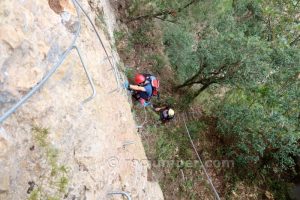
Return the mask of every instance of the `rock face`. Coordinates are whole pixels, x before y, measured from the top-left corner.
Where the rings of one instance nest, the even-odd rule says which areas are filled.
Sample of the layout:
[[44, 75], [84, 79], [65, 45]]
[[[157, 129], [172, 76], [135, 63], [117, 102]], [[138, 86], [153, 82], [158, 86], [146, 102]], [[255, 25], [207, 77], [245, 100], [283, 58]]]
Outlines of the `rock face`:
[[7, 194], [9, 190], [9, 183], [10, 181], [9, 170], [11, 166], [11, 163], [10, 158], [12, 146], [11, 139], [4, 129], [2, 127], [0, 130], [0, 164], [1, 168], [0, 175], [0, 198], [2, 194], [3, 195]]
[[[125, 191], [131, 194], [132, 199], [164, 199], [157, 183], [148, 181], [146, 156], [139, 136], [136, 131], [136, 125], [133, 118], [127, 95], [118, 86], [112, 69], [98, 40], [88, 21], [80, 14], [80, 21], [76, 18], [74, 7], [72, 3], [66, 0], [37, 1], [33, 0], [1, 0], [0, 5], [0, 111], [1, 115], [41, 80], [44, 75], [58, 62], [60, 57], [69, 46], [80, 23], [82, 27], [79, 37], [76, 42], [83, 59], [94, 82], [97, 95], [91, 100], [86, 103], [82, 102], [91, 95], [92, 91], [78, 55], [73, 51], [44, 86], [27, 102], [3, 123], [0, 126], [0, 199], [6, 200], [41, 199], [71, 199], [81, 200], [112, 199], [108, 192]], [[107, 0], [97, 1], [88, 1], [104, 11], [105, 24], [100, 27], [107, 27], [108, 31], [98, 28], [101, 37], [110, 55], [118, 57], [111, 47], [112, 40], [106, 38], [113, 38], [113, 25], [111, 9]], [[86, 2], [82, 4], [93, 20], [97, 18]]]
[[52, 10], [58, 14], [59, 14], [65, 11], [70, 12], [73, 14], [77, 13], [76, 12], [74, 5], [68, 0], [48, 0], [49, 5]]

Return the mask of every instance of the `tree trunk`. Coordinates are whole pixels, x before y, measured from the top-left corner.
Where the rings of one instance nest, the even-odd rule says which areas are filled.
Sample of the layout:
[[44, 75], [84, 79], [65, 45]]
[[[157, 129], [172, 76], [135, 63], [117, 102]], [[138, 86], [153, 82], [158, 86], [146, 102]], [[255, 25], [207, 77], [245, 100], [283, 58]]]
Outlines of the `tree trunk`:
[[185, 82], [182, 84], [178, 86], [176, 86], [176, 89], [180, 89], [184, 87], [191, 87], [193, 85], [198, 83], [198, 84], [202, 81], [195, 81], [193, 80], [197, 78], [196, 76], [194, 79], [190, 79]]
[[156, 18], [160, 16], [168, 15], [172, 13], [173, 12], [169, 10], [165, 10], [154, 14], [149, 14], [140, 16], [133, 18], [126, 22], [129, 23], [135, 21], [141, 20], [144, 19]]
[[183, 84], [176, 86], [176, 89], [180, 89], [184, 87], [190, 86], [196, 83], [201, 83], [201, 80], [196, 81], [196, 80], [206, 66], [204, 63], [201, 68], [200, 66], [200, 68], [196, 74], [184, 82]]
[[213, 82], [209, 82], [209, 83], [203, 85], [198, 91], [193, 94], [192, 99], [193, 100], [205, 90], [212, 84], [213, 84]]
[[169, 22], [175, 24], [182, 24], [174, 20], [170, 20], [162, 18], [158, 16], [154, 18], [160, 19], [160, 20]]

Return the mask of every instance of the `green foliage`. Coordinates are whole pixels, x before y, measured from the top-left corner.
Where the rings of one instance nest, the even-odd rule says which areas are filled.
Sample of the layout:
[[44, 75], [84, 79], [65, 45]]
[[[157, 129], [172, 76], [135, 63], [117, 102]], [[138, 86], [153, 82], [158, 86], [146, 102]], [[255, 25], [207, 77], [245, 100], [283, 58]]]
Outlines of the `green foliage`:
[[127, 76], [129, 80], [133, 80], [135, 75], [135, 72], [133, 68], [127, 67], [125, 68], [125, 72], [124, 72], [126, 76], [126, 78]]
[[67, 177], [63, 176], [59, 179], [58, 186], [60, 194], [61, 193], [65, 193], [66, 191], [66, 189], [68, 185], [69, 181]]
[[55, 197], [49, 196], [51, 197], [47, 197], [47, 200], [60, 200], [60, 198], [59, 197]]
[[201, 36], [201, 40], [198, 41], [196, 47], [195, 41], [190, 32], [178, 27], [172, 27], [165, 31], [165, 37], [166, 51], [171, 63], [181, 80], [185, 80], [182, 86], [190, 86], [198, 84], [203, 85], [219, 84], [250, 85], [255, 84], [264, 77], [272, 70], [272, 66], [269, 65], [270, 59], [271, 48], [269, 44], [263, 41], [255, 34], [250, 34], [248, 29], [253, 30], [252, 25], [248, 22], [242, 23], [236, 20], [231, 11], [218, 18], [218, 21], [213, 21], [211, 25], [205, 30]]
[[181, 185], [184, 187], [182, 187], [184, 191], [188, 192], [192, 190], [194, 187], [194, 181], [192, 180], [187, 180]]
[[266, 0], [262, 2], [262, 11], [264, 19], [266, 25], [264, 30], [265, 38], [276, 43], [283, 43], [286, 45], [294, 45], [299, 47], [300, 26], [299, 21], [300, 5], [298, 1], [272, 0], [268, 1]]
[[48, 143], [47, 138], [47, 137], [49, 133], [48, 129], [47, 128], [43, 128], [35, 126], [35, 127], [32, 128], [34, 140], [42, 147], [46, 147]]
[[[281, 200], [286, 200], [290, 195], [289, 193], [291, 188], [290, 187], [286, 182], [279, 180], [273, 180], [267, 179], [267, 183], [269, 184], [272, 191], [274, 191], [276, 199]], [[297, 199], [295, 197], [291, 199]]]
[[164, 98], [164, 102], [168, 105], [173, 106], [175, 106], [177, 102], [176, 103], [176, 99], [172, 96], [169, 96], [168, 94], [168, 96]]
[[[174, 159], [175, 158], [185, 160], [189, 160], [192, 158], [194, 154], [193, 149], [190, 148], [190, 142], [186, 134], [186, 131], [184, 126], [182, 127], [172, 127], [174, 128], [168, 127], [162, 127], [157, 130], [156, 131], [158, 135], [158, 137], [156, 145], [156, 153], [157, 159], [167, 160], [172, 158]], [[187, 123], [192, 139], [195, 140], [199, 139], [199, 133], [204, 130], [206, 129], [206, 125], [203, 123], [195, 121], [192, 121]]]
[[153, 24], [150, 22], [145, 22], [133, 32], [129, 38], [129, 41], [134, 45], [148, 46], [152, 44], [154, 41], [149, 34], [151, 31], [153, 27]]
[[57, 151], [53, 149], [47, 151], [47, 156], [49, 163], [51, 167], [51, 176], [57, 176], [58, 172], [57, 155], [58, 157]]
[[227, 90], [230, 90], [225, 86], [221, 87], [213, 86], [208, 89], [202, 92], [201, 95], [198, 96], [194, 103], [196, 105], [201, 105], [203, 112], [210, 116], [211, 115], [212, 115], [216, 112], [217, 108], [216, 105], [220, 105], [218, 104], [222, 103], [222, 99], [225, 94]]
[[[154, 166], [154, 171], [156, 171], [160, 174], [165, 174], [163, 179], [160, 178], [160, 184], [163, 190], [168, 190], [170, 186], [174, 184], [174, 182], [178, 182], [180, 190], [180, 195], [189, 199], [196, 199], [197, 193], [197, 184], [199, 181], [203, 181], [199, 175], [199, 164], [193, 160], [195, 158], [195, 154], [192, 148], [189, 140], [186, 134], [184, 126], [153, 126], [148, 126], [147, 131], [149, 133], [155, 138], [153, 147], [149, 146], [148, 142], [143, 141], [146, 145], [147, 149], [146, 153], [148, 158], [156, 160], [159, 164]], [[201, 132], [206, 129], [206, 125], [203, 123], [199, 123], [195, 121], [189, 121], [187, 124], [190, 130], [192, 136], [194, 140], [200, 139], [199, 136]], [[186, 174], [186, 180], [182, 180], [182, 176], [181, 171]], [[150, 151], [155, 151], [154, 154]]]
[[[173, 158], [174, 158], [176, 152], [176, 148], [178, 148], [176, 143], [177, 143], [173, 136], [174, 136], [178, 133], [176, 128], [169, 130], [162, 128], [161, 128], [157, 130], [158, 138], [156, 144], [156, 158], [159, 160], [170, 160]], [[174, 139], [171, 139], [172, 138]]]
[[[299, 99], [300, 95], [299, 88], [300, 84], [298, 80], [299, 72], [299, 50], [285, 46], [279, 47], [270, 53], [270, 65], [272, 65], [273, 71], [255, 85], [251, 86], [244, 84], [244, 88], [234, 89], [226, 93], [223, 102], [215, 109], [218, 119], [218, 128], [224, 140], [227, 144], [222, 148], [227, 156], [235, 160], [235, 165], [243, 175], [250, 179], [255, 180], [259, 175], [269, 177], [267, 183], [269, 189], [276, 191], [276, 198], [283, 199], [287, 192], [287, 186], [283, 183], [287, 180], [291, 180], [295, 173], [295, 166], [294, 157], [300, 154], [299, 142], [300, 138], [299, 122], [300, 104]], [[249, 171], [249, 165], [253, 170]]]
[[203, 122], [199, 121], [191, 121], [187, 123], [188, 130], [189, 130], [192, 140], [200, 139], [199, 138], [199, 132], [203, 131], [207, 129], [207, 125]]
[[134, 49], [133, 50], [134, 45], [131, 41], [130, 38], [130, 34], [126, 31], [122, 29], [118, 31], [114, 31], [115, 45], [116, 48], [121, 55], [124, 55], [124, 57], [129, 58], [132, 53], [133, 53]]
[[182, 28], [178, 26], [172, 25], [168, 25], [164, 33], [164, 38], [163, 38], [166, 49], [166, 53], [169, 58], [171, 65], [178, 75], [178, 77], [181, 81], [185, 80], [192, 75], [195, 70], [197, 69], [198, 65], [198, 61], [193, 49], [194, 40], [191, 34]]
[[173, 144], [168, 140], [164, 137], [160, 137], [158, 141], [157, 142], [156, 146], [157, 152], [157, 158], [160, 160], [166, 160], [170, 159], [174, 156], [175, 148], [176, 148], [174, 144]]
[[[276, 66], [271, 65], [274, 59], [272, 56], [274, 50], [283, 47], [286, 43], [278, 41], [276, 45], [281, 45], [274, 49], [274, 43], [270, 43], [269, 40], [265, 40], [264, 30], [266, 25], [264, 19], [264, 13], [261, 4], [257, 1], [234, 1], [232, 9], [229, 2], [216, 1], [209, 9], [213, 13], [212, 16], [202, 17], [209, 25], [197, 34], [201, 39], [197, 41], [192, 26], [187, 26], [187, 24], [173, 25], [166, 26], [164, 36], [164, 43], [166, 47], [166, 52], [174, 69], [179, 79], [184, 84], [181, 86], [191, 86], [195, 84], [206, 85], [216, 84], [251, 85], [256, 84], [269, 74]], [[199, 88], [200, 92], [206, 88]]]
[[148, 15], [152, 14], [157, 13], [168, 10], [177, 10], [177, 9], [182, 7], [191, 1], [189, 0], [143, 0], [132, 0], [131, 2], [131, 6], [130, 6], [128, 11], [130, 16], [134, 18], [134, 17], [144, 15]]
[[152, 66], [154, 73], [160, 73], [163, 68], [165, 67], [166, 63], [165, 58], [162, 56], [158, 54], [152, 54], [154, 55], [150, 55], [146, 57], [146, 61], [147, 60], [151, 63], [150, 65]]
[[254, 169], [266, 169], [265, 173], [276, 174], [281, 174], [286, 171], [293, 171], [295, 163], [292, 157], [300, 154], [300, 149], [298, 143], [300, 139], [300, 133], [298, 125], [299, 106], [299, 101], [294, 97], [300, 93], [292, 86], [287, 94], [277, 93], [276, 85], [271, 85], [265, 84], [257, 88], [253, 88], [251, 91], [243, 90], [236, 92], [231, 91], [226, 98], [223, 105], [219, 107], [218, 115], [219, 119], [218, 129], [231, 144], [226, 147], [228, 156], [235, 158], [237, 166], [247, 168], [252, 165]]
[[39, 189], [35, 189], [30, 193], [30, 197], [29, 195], [28, 200], [39, 200], [40, 198], [40, 190]]
[[122, 31], [114, 31], [114, 37], [116, 41], [117, 44], [121, 41], [126, 37], [126, 32]]

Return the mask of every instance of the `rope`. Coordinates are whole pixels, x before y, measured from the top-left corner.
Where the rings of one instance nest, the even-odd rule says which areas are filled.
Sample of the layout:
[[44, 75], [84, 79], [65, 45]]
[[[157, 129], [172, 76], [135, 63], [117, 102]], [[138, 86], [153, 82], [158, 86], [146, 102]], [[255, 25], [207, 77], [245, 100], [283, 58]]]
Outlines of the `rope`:
[[210, 177], [208, 174], [206, 169], [201, 159], [200, 155], [199, 155], [195, 146], [193, 142], [189, 131], [185, 121], [185, 117], [183, 117], [183, 120], [186, 130], [187, 133], [192, 146], [200, 162], [202, 168], [212, 189], [214, 193], [217, 200], [220, 200], [220, 198], [217, 191], [214, 186]]

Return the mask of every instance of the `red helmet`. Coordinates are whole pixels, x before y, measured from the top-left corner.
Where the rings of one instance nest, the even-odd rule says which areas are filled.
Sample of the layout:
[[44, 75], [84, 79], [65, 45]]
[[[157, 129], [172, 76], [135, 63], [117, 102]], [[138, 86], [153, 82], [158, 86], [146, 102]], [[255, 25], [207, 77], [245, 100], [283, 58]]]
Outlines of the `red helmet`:
[[144, 75], [140, 74], [136, 74], [135, 79], [135, 83], [138, 84], [144, 83], [146, 79]]

